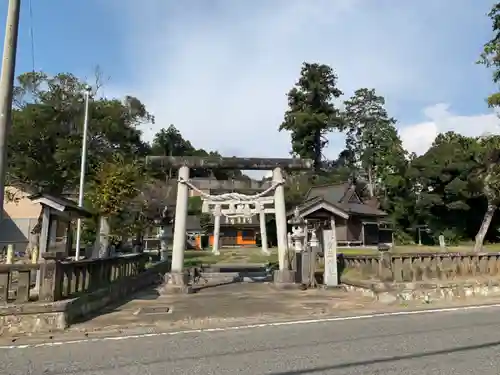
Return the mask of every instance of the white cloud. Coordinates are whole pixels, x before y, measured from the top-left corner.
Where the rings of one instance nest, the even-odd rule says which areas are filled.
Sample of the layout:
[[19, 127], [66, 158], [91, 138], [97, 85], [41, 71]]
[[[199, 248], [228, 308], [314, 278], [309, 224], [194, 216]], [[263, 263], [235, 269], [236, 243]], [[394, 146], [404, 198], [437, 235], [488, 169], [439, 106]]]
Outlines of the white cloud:
[[[420, 106], [448, 100], [448, 93], [462, 89], [464, 74], [460, 66], [455, 66], [457, 32], [471, 23], [471, 18], [483, 19], [490, 5], [489, 0], [478, 6], [476, 2], [423, 0], [417, 3], [382, 0], [255, 0], [251, 2], [228, 0], [196, 1], [151, 0], [139, 7], [136, 0], [114, 1], [115, 13], [126, 27], [122, 44], [133, 74], [129, 82], [121, 83], [119, 88], [110, 88], [111, 92], [124, 91], [140, 97], [156, 117], [156, 125], [144, 131], [149, 140], [158, 129], [172, 123], [198, 147], [219, 150], [222, 154], [248, 156], [286, 156], [289, 150], [289, 134], [276, 132], [286, 108], [286, 93], [296, 82], [302, 61], [320, 62], [331, 65], [338, 72], [340, 88], [348, 95], [360, 87], [373, 87], [387, 98], [389, 109], [401, 113], [401, 106]], [[445, 107], [442, 118], [430, 112], [428, 122], [401, 129], [405, 142], [412, 150], [422, 150], [430, 143], [438, 130], [459, 125], [468, 130], [468, 119], [448, 113]], [[343, 137], [334, 135], [327, 156], [335, 157], [342, 146]], [[462, 64], [473, 65], [474, 56]], [[478, 117], [492, 124], [490, 117]]]
[[493, 113], [464, 116], [457, 115], [450, 111], [450, 106], [444, 103], [440, 103], [435, 105], [427, 107], [423, 111], [427, 121], [402, 127], [399, 131], [401, 138], [406, 149], [419, 155], [425, 153], [439, 133], [451, 131], [457, 132], [466, 136], [479, 136], [488, 133], [500, 133], [500, 121], [497, 114]]

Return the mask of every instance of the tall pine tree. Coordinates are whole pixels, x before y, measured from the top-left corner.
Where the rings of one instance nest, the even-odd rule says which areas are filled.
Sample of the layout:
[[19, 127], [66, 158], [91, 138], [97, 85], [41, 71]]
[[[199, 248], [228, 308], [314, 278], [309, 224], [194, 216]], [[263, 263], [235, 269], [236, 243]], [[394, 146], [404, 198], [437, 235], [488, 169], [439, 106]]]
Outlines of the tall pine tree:
[[289, 108], [285, 114], [283, 123], [279, 127], [279, 131], [286, 130], [291, 133], [292, 149], [292, 154], [304, 158], [308, 158], [314, 160], [314, 167], [316, 171], [320, 171], [324, 148], [328, 143], [327, 134], [333, 130], [342, 130], [342, 115], [332, 102], [333, 99], [340, 97], [343, 93], [337, 86], [337, 77], [332, 68], [326, 65], [314, 63], [304, 63], [301, 70], [300, 77], [294, 88], [288, 92], [288, 102]]

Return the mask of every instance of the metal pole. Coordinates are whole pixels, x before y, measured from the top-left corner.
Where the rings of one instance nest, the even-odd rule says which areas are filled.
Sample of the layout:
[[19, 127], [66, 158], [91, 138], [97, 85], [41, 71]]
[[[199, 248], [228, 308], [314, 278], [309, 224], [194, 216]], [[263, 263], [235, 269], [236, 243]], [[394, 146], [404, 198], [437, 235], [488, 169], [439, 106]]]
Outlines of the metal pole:
[[0, 219], [3, 219], [3, 214], [5, 187], [5, 181], [7, 164], [6, 160], [7, 156], [7, 143], [8, 133], [10, 129], [12, 118], [11, 119], [14, 80], [18, 35], [20, 11], [20, 0], [9, 0], [4, 43], [0, 88], [0, 182]]
[[[79, 197], [78, 206], [83, 207], [85, 175], [86, 168], [87, 150], [88, 119], [89, 111], [89, 103], [90, 89], [87, 89], [84, 94], [85, 98], [85, 106], [84, 121], [82, 141], [81, 160], [80, 180], [79, 193]], [[78, 218], [77, 223], [76, 245], [75, 260], [79, 260], [80, 256], [81, 230], [82, 223], [81, 222], [81, 218]]]

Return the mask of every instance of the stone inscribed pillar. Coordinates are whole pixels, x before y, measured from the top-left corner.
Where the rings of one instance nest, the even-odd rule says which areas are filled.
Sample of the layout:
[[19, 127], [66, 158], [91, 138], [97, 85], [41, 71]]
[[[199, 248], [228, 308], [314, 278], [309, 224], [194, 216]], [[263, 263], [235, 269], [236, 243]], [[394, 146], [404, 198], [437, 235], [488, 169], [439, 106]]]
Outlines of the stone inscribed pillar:
[[216, 255], [220, 255], [219, 247], [220, 233], [221, 208], [222, 207], [218, 204], [215, 208], [214, 213], [214, 227], [213, 236], [212, 253]]
[[325, 239], [324, 259], [325, 263], [324, 272], [324, 285], [327, 287], [334, 287], [338, 286], [338, 277], [337, 254], [337, 246], [336, 233], [335, 218], [336, 217], [332, 216], [331, 221], [331, 237], [329, 240]]
[[[276, 229], [278, 250], [279, 268], [280, 270], [284, 270], [288, 268], [287, 259], [288, 246], [287, 241], [287, 227], [284, 190], [283, 184], [276, 187], [274, 195], [274, 199], [276, 222]], [[273, 183], [283, 183], [283, 177], [281, 168], [275, 168], [273, 171]]]
[[92, 258], [105, 258], [109, 256], [109, 240], [110, 230], [109, 221], [107, 217], [101, 216], [98, 221], [97, 232], [96, 240], [95, 241], [93, 251]]

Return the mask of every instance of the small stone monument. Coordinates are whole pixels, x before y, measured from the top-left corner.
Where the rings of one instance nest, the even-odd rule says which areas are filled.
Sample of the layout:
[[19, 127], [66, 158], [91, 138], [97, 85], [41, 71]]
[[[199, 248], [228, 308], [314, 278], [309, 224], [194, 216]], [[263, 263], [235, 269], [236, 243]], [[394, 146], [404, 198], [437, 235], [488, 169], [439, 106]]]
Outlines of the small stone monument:
[[446, 246], [445, 239], [444, 235], [440, 235], [439, 238], [439, 243], [440, 249], [441, 251], [445, 251], [446, 250]]

